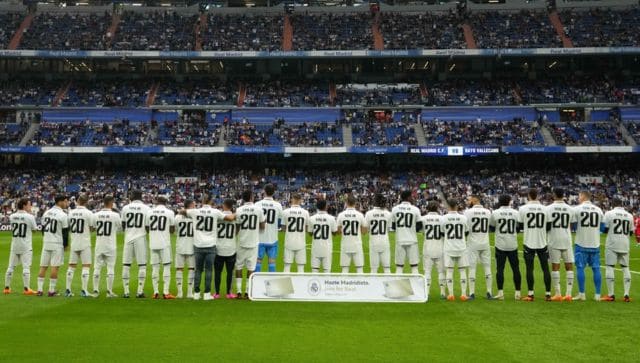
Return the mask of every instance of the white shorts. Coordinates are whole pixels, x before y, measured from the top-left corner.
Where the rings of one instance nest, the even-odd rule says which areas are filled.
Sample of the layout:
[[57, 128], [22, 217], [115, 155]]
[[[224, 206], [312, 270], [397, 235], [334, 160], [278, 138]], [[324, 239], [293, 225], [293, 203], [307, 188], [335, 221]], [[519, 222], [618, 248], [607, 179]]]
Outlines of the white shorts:
[[[372, 250], [369, 251], [370, 266], [374, 267], [377, 266], [383, 266], [381, 267], [386, 268], [390, 267], [390, 249], [386, 249], [385, 251], [379, 252]], [[377, 272], [372, 269], [373, 273]]]
[[113, 255], [97, 254], [96, 253], [94, 264], [94, 273], [99, 272], [102, 267], [105, 266], [107, 267], [107, 270], [112, 272], [114, 270], [116, 262], [116, 254], [114, 253]]
[[395, 254], [395, 259], [396, 265], [404, 265], [407, 257], [410, 265], [419, 265], [419, 252], [418, 243], [413, 244], [405, 245], [396, 245]]
[[286, 248], [284, 250], [284, 263], [287, 264], [291, 264], [295, 261], [296, 265], [305, 265], [306, 263], [307, 258], [306, 253], [306, 249], [295, 250], [291, 250]]
[[444, 272], [444, 258], [432, 257], [424, 257], [423, 262], [423, 264], [425, 275], [430, 275], [432, 271], [432, 268], [435, 266], [439, 274]]
[[238, 246], [236, 254], [236, 270], [242, 270], [245, 266], [248, 271], [255, 271], [257, 261], [258, 253], [258, 247], [251, 248], [247, 248]]
[[195, 268], [195, 255], [193, 254], [188, 255], [184, 254], [181, 254], [177, 253], [175, 257], [175, 267], [178, 268], [184, 268], [186, 263], [189, 267], [190, 268]]
[[63, 265], [64, 261], [64, 249], [61, 245], [61, 247], [54, 250], [43, 250], [41, 256], [40, 262], [40, 266], [45, 267], [51, 266], [56, 267]]
[[150, 263], [153, 264], [170, 264], [171, 262], [171, 251], [170, 247], [167, 247], [163, 249], [152, 249], [151, 252]]
[[555, 264], [560, 264], [562, 259], [565, 263], [575, 263], [573, 248], [563, 249], [549, 248], [549, 259], [550, 263]]
[[364, 253], [361, 247], [358, 251], [354, 252], [348, 252], [340, 251], [340, 267], [350, 267], [352, 260], [355, 268], [364, 267]]
[[32, 251], [26, 251], [28, 252], [21, 253], [19, 254], [11, 252], [10, 255], [9, 261], [9, 265], [8, 267], [12, 269], [13, 268], [19, 265], [23, 265], [23, 269], [28, 269], [31, 267], [32, 261], [32, 255], [33, 255]]
[[468, 261], [470, 266], [475, 266], [479, 263], [485, 266], [487, 265], [491, 265], [491, 260], [492, 258], [490, 249], [483, 249], [481, 250], [471, 249], [467, 251], [468, 257]]
[[618, 264], [621, 266], [629, 266], [629, 253], [620, 253], [609, 249], [605, 249], [605, 265], [610, 266], [616, 266], [614, 265]]
[[90, 246], [86, 248], [82, 250], [73, 251], [70, 251], [70, 256], [69, 263], [72, 264], [77, 264], [79, 259], [82, 265], [91, 264], [92, 260], [92, 255]]
[[332, 261], [332, 257], [330, 253], [327, 257], [321, 257], [313, 256], [312, 254], [311, 261], [311, 268], [314, 269], [318, 269], [322, 268], [324, 273], [325, 272], [329, 272], [331, 271]]
[[128, 265], [132, 264], [135, 258], [136, 263], [139, 265], [145, 265], [147, 262], [147, 246], [146, 237], [141, 237], [131, 241], [125, 243], [123, 249], [123, 264]]
[[469, 267], [468, 254], [464, 253], [460, 256], [453, 256], [449, 255], [446, 253], [444, 253], [444, 266], [447, 268], [453, 268], [457, 263], [457, 267], [460, 268]]

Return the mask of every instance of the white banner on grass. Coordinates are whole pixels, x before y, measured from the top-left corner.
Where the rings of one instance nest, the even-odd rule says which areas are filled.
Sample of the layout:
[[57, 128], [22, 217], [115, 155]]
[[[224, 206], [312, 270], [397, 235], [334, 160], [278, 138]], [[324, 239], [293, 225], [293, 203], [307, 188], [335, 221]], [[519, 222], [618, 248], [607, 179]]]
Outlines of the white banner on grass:
[[398, 275], [394, 274], [355, 274], [285, 273], [253, 273], [249, 282], [249, 296], [252, 301], [302, 301], [347, 302], [405, 302], [419, 303], [427, 301], [424, 275], [417, 274]]

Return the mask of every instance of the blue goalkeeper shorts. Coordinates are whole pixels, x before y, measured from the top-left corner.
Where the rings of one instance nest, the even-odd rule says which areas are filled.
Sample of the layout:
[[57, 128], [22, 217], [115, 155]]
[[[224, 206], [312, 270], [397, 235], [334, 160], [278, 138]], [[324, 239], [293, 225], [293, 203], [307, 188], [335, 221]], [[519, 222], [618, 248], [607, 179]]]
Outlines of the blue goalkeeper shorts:
[[577, 268], [583, 268], [587, 266], [590, 266], [594, 268], [600, 268], [600, 248], [588, 248], [582, 247], [576, 244], [575, 247], [575, 264]]
[[269, 243], [264, 243], [260, 242], [258, 246], [258, 257], [259, 259], [263, 259], [266, 254], [270, 259], [276, 259], [278, 255], [278, 244], [277, 242]]

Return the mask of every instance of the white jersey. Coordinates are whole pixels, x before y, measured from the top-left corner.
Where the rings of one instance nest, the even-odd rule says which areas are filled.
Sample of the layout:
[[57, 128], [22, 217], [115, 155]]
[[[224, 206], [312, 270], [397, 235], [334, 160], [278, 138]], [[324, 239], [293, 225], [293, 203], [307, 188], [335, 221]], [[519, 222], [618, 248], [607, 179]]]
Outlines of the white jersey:
[[103, 254], [109, 256], [115, 256], [116, 252], [117, 233], [122, 229], [122, 221], [118, 213], [104, 209], [94, 213], [94, 227], [96, 231], [96, 237], [95, 254], [98, 255]]
[[146, 237], [146, 231], [144, 223], [147, 215], [149, 213], [150, 207], [146, 205], [141, 201], [135, 200], [122, 208], [121, 214], [121, 218], [124, 223], [124, 242], [126, 243], [131, 242], [137, 239]]
[[189, 218], [182, 215], [178, 215], [175, 217], [176, 231], [177, 236], [176, 241], [176, 254], [190, 255], [194, 254], [193, 239], [194, 231], [193, 220]]
[[443, 254], [443, 237], [441, 223], [442, 225], [442, 216], [435, 212], [431, 212], [421, 218], [423, 225], [424, 233], [424, 254], [430, 258], [441, 258]]
[[489, 227], [491, 215], [491, 211], [480, 205], [476, 205], [471, 208], [465, 210], [464, 214], [468, 221], [468, 226], [469, 234], [467, 238], [468, 248], [471, 250], [486, 250], [490, 248], [489, 235]]
[[171, 246], [171, 227], [175, 227], [175, 216], [174, 212], [170, 210], [163, 205], [158, 205], [149, 210], [145, 220], [145, 225], [149, 230], [149, 246], [151, 250], [160, 250], [168, 248]]
[[9, 220], [11, 225], [12, 233], [11, 250], [12, 254], [21, 254], [32, 251], [32, 231], [38, 229], [37, 224], [34, 216], [26, 212], [21, 210], [10, 215]]
[[[223, 256], [231, 256], [235, 254], [237, 250], [237, 226], [235, 221], [230, 221], [220, 220], [217, 226], [217, 239], [216, 254]], [[223, 215], [229, 215], [233, 213], [230, 211], [222, 211]]]
[[468, 221], [465, 216], [456, 212], [450, 212], [441, 217], [441, 228], [443, 235], [443, 249], [445, 254], [454, 257], [459, 257], [463, 255], [467, 249], [466, 235], [468, 231]]
[[370, 250], [380, 251], [388, 248], [390, 244], [389, 237], [389, 232], [391, 229], [393, 221], [392, 213], [387, 210], [377, 207], [367, 212], [364, 217], [365, 221], [363, 226], [369, 229], [369, 238]]
[[586, 248], [600, 248], [600, 224], [602, 223], [604, 215], [601, 209], [590, 202], [584, 202], [573, 209], [577, 224], [577, 228], [575, 238], [575, 243], [580, 246]]
[[236, 222], [238, 226], [238, 246], [246, 248], [252, 248], [257, 247], [260, 240], [260, 224], [265, 223], [266, 219], [263, 209], [252, 203], [248, 202], [238, 208], [236, 212]]
[[216, 246], [217, 237], [216, 236], [218, 220], [223, 220], [224, 216], [221, 211], [208, 205], [205, 205], [197, 209], [188, 209], [186, 212], [187, 216], [193, 219], [194, 223], [194, 247], [201, 248], [207, 248]]
[[548, 243], [550, 248], [565, 250], [571, 248], [572, 238], [570, 225], [575, 222], [573, 208], [564, 202], [560, 201], [556, 201], [546, 207], [547, 215], [547, 223], [550, 224], [550, 229], [548, 232]]
[[337, 218], [337, 223], [341, 228], [341, 232], [342, 236], [341, 241], [341, 251], [344, 253], [356, 253], [362, 250], [362, 236], [361, 229], [365, 224], [364, 215], [353, 208], [348, 208], [340, 213]]
[[91, 229], [94, 224], [94, 214], [83, 206], [78, 206], [77, 208], [70, 211], [68, 217], [69, 227], [70, 247], [71, 251], [81, 251], [91, 247]]
[[335, 218], [324, 211], [320, 211], [309, 218], [308, 224], [307, 228], [312, 238], [312, 255], [318, 257], [327, 257], [331, 256], [333, 247], [333, 241], [332, 234], [337, 232], [337, 223]]
[[44, 233], [43, 240], [43, 250], [54, 250], [63, 247], [63, 235], [62, 230], [68, 227], [68, 218], [66, 213], [60, 208], [55, 206], [45, 212], [42, 218], [42, 229]]
[[393, 221], [396, 233], [395, 234], [396, 243], [402, 245], [408, 245], [417, 243], [417, 231], [416, 227], [421, 218], [421, 214], [419, 209], [408, 202], [402, 202], [402, 203], [392, 208]]
[[605, 213], [604, 218], [604, 223], [608, 230], [605, 248], [618, 253], [629, 253], [630, 237], [632, 235], [634, 223], [633, 216], [622, 207], [617, 207], [612, 210]]
[[305, 249], [306, 243], [306, 226], [308, 225], [309, 213], [298, 205], [294, 205], [283, 211], [283, 220], [285, 228], [285, 238], [284, 242], [285, 248], [294, 251]]
[[503, 206], [492, 212], [492, 216], [490, 222], [491, 226], [495, 227], [495, 248], [505, 251], [513, 251], [518, 249], [517, 233], [518, 223], [521, 223], [518, 211], [510, 207]]
[[523, 242], [525, 246], [531, 249], [541, 249], [547, 247], [547, 234], [546, 227], [547, 219], [546, 208], [537, 201], [530, 201], [519, 208], [519, 218], [524, 227], [524, 233]]
[[267, 197], [255, 203], [256, 206], [262, 209], [265, 215], [265, 228], [260, 231], [260, 242], [267, 243], [273, 243], [278, 241], [278, 231], [283, 211], [282, 205], [278, 202], [268, 197]]

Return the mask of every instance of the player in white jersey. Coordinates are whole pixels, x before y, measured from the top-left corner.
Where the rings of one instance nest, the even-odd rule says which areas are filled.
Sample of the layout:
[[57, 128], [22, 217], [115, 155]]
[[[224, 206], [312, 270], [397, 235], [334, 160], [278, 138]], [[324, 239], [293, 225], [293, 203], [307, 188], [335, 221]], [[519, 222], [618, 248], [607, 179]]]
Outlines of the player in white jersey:
[[256, 203], [257, 206], [263, 209], [266, 219], [265, 228], [260, 231], [260, 241], [258, 248], [258, 256], [255, 271], [262, 271], [262, 264], [265, 254], [268, 258], [268, 272], [276, 272], [276, 261], [278, 254], [278, 233], [283, 210], [282, 205], [273, 199], [275, 188], [273, 184], [267, 184], [264, 188], [264, 198]]
[[145, 218], [151, 208], [142, 202], [142, 192], [138, 190], [131, 191], [130, 197], [132, 202], [122, 208], [121, 215], [124, 230], [123, 263], [122, 277], [123, 281], [124, 293], [123, 297], [127, 299], [130, 295], [129, 285], [130, 277], [130, 270], [134, 257], [138, 267], [138, 285], [136, 297], [140, 298], [144, 298], [144, 287], [146, 278], [147, 248], [146, 238], [147, 234], [144, 224]]
[[624, 301], [627, 302], [631, 301], [629, 294], [631, 282], [631, 275], [629, 267], [629, 254], [631, 237], [634, 233], [633, 229], [634, 223], [633, 216], [622, 207], [622, 201], [616, 198], [611, 202], [614, 209], [604, 214], [605, 233], [607, 233], [605, 248], [606, 282], [608, 294], [602, 300], [611, 302], [615, 301], [614, 285], [614, 266], [619, 263], [623, 273]]
[[197, 300], [201, 299], [200, 286], [203, 271], [205, 275], [203, 300], [213, 300], [213, 296], [211, 293], [211, 286], [213, 274], [213, 267], [216, 251], [218, 225], [222, 220], [231, 221], [235, 220], [235, 214], [225, 215], [219, 210], [212, 207], [213, 203], [212, 197], [208, 194], [203, 196], [201, 208], [194, 209], [190, 209], [180, 212], [194, 220], [194, 243], [195, 265], [194, 288], [193, 300]]
[[149, 232], [150, 260], [152, 268], [153, 299], [159, 299], [159, 289], [160, 267], [162, 263], [163, 275], [163, 290], [162, 299], [176, 299], [169, 291], [171, 276], [171, 236], [175, 231], [175, 213], [166, 207], [167, 199], [161, 195], [156, 198], [156, 204], [147, 214], [145, 220], [145, 226]]
[[[564, 202], [564, 191], [561, 187], [553, 189], [554, 202], [546, 207], [549, 254], [552, 268], [551, 275], [555, 293], [551, 300], [554, 301], [571, 301], [574, 276], [573, 268], [574, 256], [572, 246], [572, 239], [570, 225], [575, 222], [573, 208]], [[564, 261], [566, 276], [566, 294], [562, 296], [560, 285], [560, 260]]]
[[490, 224], [495, 231], [496, 280], [497, 284], [498, 292], [495, 298], [498, 300], [504, 300], [504, 294], [503, 290], [504, 282], [504, 272], [506, 261], [508, 258], [513, 275], [515, 290], [515, 300], [521, 300], [521, 274], [519, 269], [518, 246], [517, 236], [518, 226], [521, 222], [517, 211], [511, 207], [511, 196], [502, 194], [499, 198], [499, 208], [493, 211], [491, 217]]
[[94, 214], [94, 227], [96, 231], [95, 256], [93, 282], [93, 297], [99, 297], [99, 285], [101, 277], [101, 270], [105, 265], [107, 269], [107, 298], [118, 297], [113, 291], [113, 284], [115, 276], [115, 268], [117, 253], [117, 234], [122, 228], [122, 220], [119, 214], [113, 211], [114, 197], [109, 195], [104, 197], [103, 202], [103, 208]]
[[[187, 293], [187, 298], [193, 298], [194, 273], [195, 263], [193, 239], [194, 231], [193, 220], [183, 215], [179, 214], [175, 217], [176, 229], [176, 251], [175, 256], [176, 278], [176, 285], [178, 292], [176, 298], [183, 298], [183, 274], [185, 266], [188, 266], [188, 275], [187, 280], [188, 284]], [[189, 199], [184, 201], [184, 206], [185, 210], [191, 209], [195, 208], [195, 202]]]
[[526, 277], [528, 289], [528, 295], [522, 299], [525, 301], [534, 301], [534, 263], [537, 254], [543, 273], [543, 278], [545, 286], [545, 300], [550, 302], [551, 296], [551, 278], [549, 270], [549, 254], [547, 244], [547, 216], [546, 209], [538, 200], [538, 190], [535, 188], [531, 188], [528, 193], [528, 202], [519, 208], [519, 218], [522, 224], [524, 235], [523, 239], [524, 249], [524, 256], [526, 268]]
[[[242, 281], [243, 269], [246, 269], [247, 287], [248, 289], [248, 281], [251, 275], [256, 268], [258, 252], [258, 245], [260, 241], [260, 231], [264, 229], [266, 218], [263, 209], [253, 203], [254, 198], [252, 190], [245, 190], [242, 194], [243, 205], [238, 208], [236, 212], [236, 222], [238, 229], [238, 244], [236, 258], [236, 290], [239, 296], [242, 292]], [[242, 297], [248, 298], [248, 294], [246, 291]]]
[[37, 282], [37, 295], [42, 297], [45, 275], [50, 265], [51, 271], [49, 278], [49, 287], [48, 296], [52, 297], [59, 295], [56, 291], [56, 286], [59, 267], [64, 263], [64, 249], [68, 244], [68, 219], [67, 215], [64, 211], [68, 206], [68, 197], [61, 195], [55, 196], [55, 205], [44, 213], [42, 218], [43, 246], [40, 262], [40, 269]]
[[365, 213], [365, 226], [369, 232], [369, 253], [371, 273], [378, 273], [379, 266], [382, 266], [384, 273], [390, 273], [390, 248], [389, 231], [392, 229], [393, 219], [391, 212], [386, 209], [386, 202], [385, 197], [381, 194], [376, 194], [374, 198], [374, 209]]
[[90, 275], [90, 270], [92, 258], [91, 247], [91, 236], [94, 214], [85, 207], [89, 198], [85, 195], [80, 195], [77, 199], [77, 205], [75, 209], [69, 211], [69, 217], [70, 258], [66, 276], [66, 287], [65, 296], [69, 297], [73, 296], [71, 289], [74, 274], [78, 260], [82, 264], [81, 283], [81, 297], [89, 297], [88, 283]]
[[411, 273], [418, 274], [419, 256], [417, 236], [417, 231], [421, 229], [420, 224], [421, 213], [419, 209], [411, 204], [412, 198], [411, 191], [405, 190], [401, 192], [401, 203], [392, 208], [393, 224], [393, 229], [395, 229], [395, 253], [396, 273], [403, 274], [403, 269], [407, 260], [411, 268]]
[[284, 272], [290, 272], [292, 263], [296, 262], [298, 273], [303, 273], [306, 262], [306, 228], [309, 218], [309, 213], [301, 207], [302, 198], [300, 194], [294, 193], [291, 198], [291, 207], [283, 211], [283, 227], [285, 232], [284, 245]]
[[443, 234], [443, 251], [444, 265], [446, 269], [446, 280], [448, 291], [448, 295], [447, 300], [451, 301], [455, 300], [453, 283], [454, 269], [457, 265], [460, 277], [461, 294], [459, 298], [463, 301], [467, 301], [467, 273], [466, 269], [469, 265], [468, 260], [467, 247], [468, 223], [467, 218], [463, 215], [458, 213], [458, 207], [459, 203], [457, 199], [452, 198], [447, 201], [449, 207], [448, 213], [441, 217], [441, 230]]
[[[234, 274], [236, 261], [237, 243], [237, 231], [238, 227], [235, 222], [222, 220], [217, 227], [217, 238], [216, 255], [214, 261], [214, 270], [215, 299], [220, 296], [222, 271], [226, 269], [226, 299], [234, 299], [242, 296], [232, 293], [232, 281]], [[223, 203], [223, 208], [222, 213], [226, 216], [232, 214], [235, 203], [234, 199], [225, 199]]]
[[592, 271], [595, 288], [595, 300], [600, 302], [601, 296], [600, 247], [600, 229], [604, 214], [600, 208], [591, 203], [591, 193], [587, 191], [583, 191], [579, 193], [579, 200], [580, 204], [574, 208], [574, 212], [577, 225], [575, 237], [575, 261], [579, 290], [579, 294], [572, 299], [582, 301], [586, 300], [585, 291], [585, 276], [584, 269], [587, 265], [591, 267]]
[[362, 237], [367, 231], [365, 225], [364, 215], [355, 209], [357, 201], [353, 195], [348, 195], [346, 203], [346, 209], [337, 215], [338, 232], [342, 235], [341, 240], [340, 265], [342, 268], [342, 273], [348, 273], [352, 261], [355, 266], [357, 273], [363, 273], [364, 257], [362, 242]]
[[444, 267], [443, 252], [443, 237], [441, 225], [442, 219], [439, 210], [439, 203], [432, 201], [427, 205], [427, 214], [421, 217], [424, 238], [423, 251], [423, 262], [426, 284], [427, 298], [428, 298], [431, 285], [431, 280], [432, 270], [434, 266], [436, 267], [441, 299], [446, 299], [446, 275]]
[[32, 246], [32, 232], [38, 229], [35, 218], [31, 213], [31, 203], [29, 199], [23, 198], [17, 202], [17, 211], [10, 215], [9, 219], [12, 231], [12, 237], [8, 267], [6, 272], [4, 294], [11, 294], [10, 288], [12, 276], [14, 269], [17, 265], [22, 265], [23, 275], [23, 295], [32, 295], [36, 293], [30, 287], [30, 269], [33, 255]]
[[337, 232], [337, 223], [335, 218], [327, 213], [327, 204], [325, 200], [321, 199], [316, 202], [317, 213], [309, 218], [307, 229], [311, 237], [312, 242], [311, 257], [311, 264], [312, 272], [318, 273], [321, 266], [325, 274], [331, 272], [333, 249], [333, 237]]
[[475, 291], [476, 269], [478, 263], [482, 264], [485, 277], [486, 293], [486, 299], [493, 300], [492, 289], [491, 254], [489, 239], [489, 227], [491, 215], [491, 211], [483, 207], [481, 203], [481, 197], [478, 195], [471, 195], [468, 202], [472, 206], [463, 213], [467, 219], [469, 233], [467, 241], [468, 243], [469, 267], [469, 300], [475, 300]]

